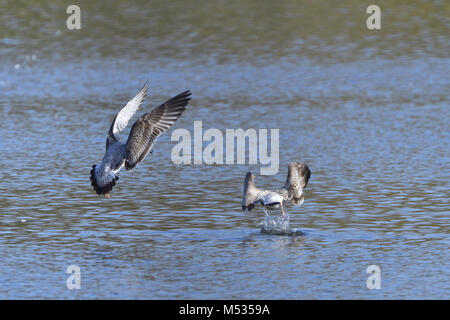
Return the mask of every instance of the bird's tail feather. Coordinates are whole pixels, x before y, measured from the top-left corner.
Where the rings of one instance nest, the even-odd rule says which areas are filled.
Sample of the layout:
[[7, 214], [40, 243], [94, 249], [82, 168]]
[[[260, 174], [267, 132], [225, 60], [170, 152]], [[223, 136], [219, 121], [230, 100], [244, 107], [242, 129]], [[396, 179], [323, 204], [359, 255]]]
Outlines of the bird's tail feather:
[[91, 179], [91, 184], [98, 195], [103, 195], [107, 194], [112, 190], [116, 183], [116, 182], [119, 178], [111, 169], [110, 171], [101, 173], [102, 172], [97, 172], [96, 167], [98, 166], [94, 165], [93, 166], [91, 172], [90, 181]]

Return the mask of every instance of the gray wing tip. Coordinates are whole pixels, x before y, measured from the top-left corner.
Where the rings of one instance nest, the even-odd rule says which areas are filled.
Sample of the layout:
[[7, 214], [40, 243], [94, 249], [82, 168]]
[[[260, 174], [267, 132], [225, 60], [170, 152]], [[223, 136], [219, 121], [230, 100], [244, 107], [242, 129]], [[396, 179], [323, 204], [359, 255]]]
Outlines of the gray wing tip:
[[149, 87], [148, 85], [148, 81], [147, 79], [143, 86], [138, 92], [135, 97], [139, 96], [141, 93], [142, 97], [141, 99], [142, 101], [146, 98], [148, 91]]
[[171, 98], [175, 100], [183, 99], [190, 100], [191, 98], [191, 94], [192, 94], [191, 90], [187, 90], [179, 94], [173, 98]]
[[307, 175], [305, 177], [305, 187], [304, 185], [305, 189], [307, 185], [311, 175], [311, 171], [308, 169]]
[[191, 94], [193, 93], [189, 90], [187, 90], [175, 96], [170, 99], [164, 104], [163, 105], [166, 110], [173, 110], [184, 111], [186, 107], [191, 99]]
[[148, 82], [148, 81], [147, 79], [144, 85], [140, 91], [144, 91], [144, 97], [147, 95], [149, 87]]

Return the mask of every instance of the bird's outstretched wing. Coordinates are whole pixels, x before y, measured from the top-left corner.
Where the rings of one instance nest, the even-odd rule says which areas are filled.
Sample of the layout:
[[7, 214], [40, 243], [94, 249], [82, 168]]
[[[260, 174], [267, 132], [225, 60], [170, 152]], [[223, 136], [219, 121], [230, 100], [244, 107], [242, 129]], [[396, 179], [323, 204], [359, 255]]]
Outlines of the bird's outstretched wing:
[[254, 179], [254, 175], [250, 172], [249, 171], [246, 175], [244, 182], [243, 198], [242, 203], [242, 210], [246, 210], [250, 211], [254, 208], [256, 203], [260, 200], [262, 195], [260, 190], [255, 186]]
[[309, 168], [306, 164], [298, 163], [297, 162], [298, 175], [301, 187], [302, 187], [302, 189], [306, 188], [306, 187], [311, 175], [311, 172]]
[[106, 147], [113, 142], [117, 141], [119, 138], [118, 136], [119, 132], [123, 130], [127, 125], [129, 121], [133, 116], [139, 108], [139, 107], [145, 98], [147, 94], [148, 90], [148, 86], [147, 81], [141, 90], [137, 93], [135, 97], [128, 102], [116, 115], [113, 120], [110, 128], [108, 134], [107, 138]]
[[177, 120], [185, 109], [190, 99], [191, 91], [186, 91], [170, 99], [166, 102], [158, 107], [140, 117], [133, 125], [128, 138], [125, 148], [125, 167], [127, 171], [132, 169], [143, 160], [151, 149], [158, 136], [169, 129]]
[[292, 202], [299, 202], [301, 199], [304, 187], [305, 189], [311, 175], [311, 172], [307, 165], [302, 163], [294, 162], [295, 163], [290, 163], [288, 167], [288, 171], [287, 180], [284, 188], [292, 195]]

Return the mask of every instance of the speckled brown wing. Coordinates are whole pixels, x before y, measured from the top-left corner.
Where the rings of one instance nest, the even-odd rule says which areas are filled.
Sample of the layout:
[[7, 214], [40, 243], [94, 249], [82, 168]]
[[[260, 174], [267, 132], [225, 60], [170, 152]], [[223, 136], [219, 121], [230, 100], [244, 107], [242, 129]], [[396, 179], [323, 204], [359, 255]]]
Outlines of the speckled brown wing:
[[288, 190], [290, 200], [294, 202], [300, 202], [303, 193], [303, 189], [306, 188], [308, 182], [311, 175], [311, 172], [309, 168], [306, 164], [295, 162], [289, 164], [288, 168], [288, 172], [287, 179], [284, 189]]
[[138, 119], [133, 125], [128, 138], [125, 149], [125, 166], [126, 170], [130, 170], [136, 167], [136, 165], [142, 162], [152, 148], [154, 143], [159, 135], [168, 130], [178, 119], [186, 107], [190, 99], [191, 91], [186, 91], [170, 99], [166, 102], [150, 112], [145, 114]]
[[311, 175], [311, 172], [309, 168], [306, 164], [298, 163], [297, 162], [298, 173], [300, 184], [303, 190], [306, 187]]

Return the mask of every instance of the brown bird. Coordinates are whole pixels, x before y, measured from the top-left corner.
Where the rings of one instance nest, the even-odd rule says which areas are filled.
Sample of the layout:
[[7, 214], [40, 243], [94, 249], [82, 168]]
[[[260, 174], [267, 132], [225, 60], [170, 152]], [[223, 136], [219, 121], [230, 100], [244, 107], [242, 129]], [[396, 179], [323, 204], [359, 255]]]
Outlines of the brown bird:
[[257, 188], [254, 182], [255, 176], [250, 172], [247, 173], [244, 183], [244, 191], [242, 205], [242, 210], [246, 210], [250, 211], [254, 208], [256, 204], [261, 204], [266, 209], [276, 209], [281, 208], [283, 218], [286, 215], [282, 204], [286, 201], [290, 201], [291, 204], [297, 205], [302, 204], [304, 200], [303, 191], [307, 184], [311, 175], [311, 171], [306, 164], [294, 162], [289, 164], [287, 178], [285, 185], [281, 188], [277, 190], [266, 190]]

